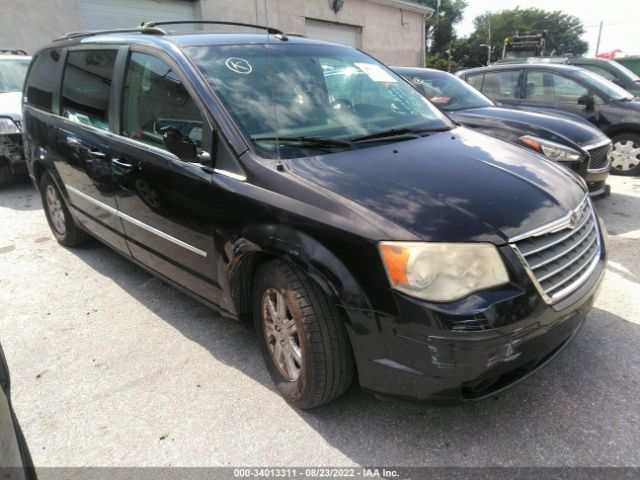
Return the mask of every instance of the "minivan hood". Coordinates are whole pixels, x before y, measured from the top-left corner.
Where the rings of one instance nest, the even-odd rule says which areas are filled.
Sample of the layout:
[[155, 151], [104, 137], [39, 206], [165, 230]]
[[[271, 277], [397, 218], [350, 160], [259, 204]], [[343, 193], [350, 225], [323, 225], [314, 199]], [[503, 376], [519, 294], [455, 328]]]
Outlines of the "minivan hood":
[[480, 108], [447, 112], [451, 117], [458, 122], [469, 126], [480, 127], [498, 128], [502, 127], [519, 131], [522, 135], [529, 134], [558, 142], [561, 136], [567, 142], [580, 146], [587, 146], [605, 138], [602, 132], [580, 117], [575, 120], [551, 114], [541, 113], [497, 107], [483, 107]]
[[22, 92], [8, 92], [6, 93], [0, 93], [0, 117], [9, 117], [16, 121], [21, 121], [21, 106]]
[[501, 245], [513, 237], [525, 233], [561, 217], [578, 206], [587, 193], [584, 183], [576, 176], [540, 155], [460, 126], [453, 130], [417, 139], [320, 156], [287, 160], [286, 164], [292, 173], [317, 184], [390, 220], [426, 241], [487, 241]]

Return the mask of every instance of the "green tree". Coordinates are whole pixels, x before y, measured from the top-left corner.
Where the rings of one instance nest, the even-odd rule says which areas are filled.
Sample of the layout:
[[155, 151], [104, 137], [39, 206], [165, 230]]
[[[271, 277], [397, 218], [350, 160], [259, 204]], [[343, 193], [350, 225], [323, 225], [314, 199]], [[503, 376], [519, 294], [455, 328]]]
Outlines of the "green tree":
[[[460, 67], [456, 61], [453, 58], [456, 55], [452, 55], [452, 58], [451, 62], [449, 62], [448, 56], [437, 53], [427, 53], [425, 63], [426, 67], [431, 68], [439, 69], [445, 71], [449, 71], [453, 72], [457, 71]], [[452, 50], [452, 54], [456, 54], [454, 50]]]
[[[432, 17], [426, 19], [426, 38], [430, 40], [430, 44], [428, 50], [431, 53], [438, 53], [446, 56], [446, 52], [452, 42], [456, 40], [455, 29], [455, 25], [461, 21], [467, 4], [467, 0], [426, 0], [416, 0], [417, 2], [435, 9]], [[438, 3], [440, 3], [440, 7], [438, 9]]]
[[579, 18], [560, 11], [547, 11], [536, 8], [521, 9], [517, 8], [509, 10], [503, 10], [495, 13], [489, 12], [474, 18], [475, 31], [467, 38], [469, 52], [467, 61], [471, 63], [486, 63], [486, 57], [487, 51], [485, 47], [478, 47], [482, 43], [489, 43], [489, 26], [491, 33], [490, 43], [493, 50], [491, 57], [492, 62], [501, 58], [504, 39], [513, 35], [517, 31], [546, 30], [546, 54], [563, 55], [569, 54], [580, 55], [586, 53], [588, 49], [588, 44], [580, 38], [585, 31], [584, 26]]

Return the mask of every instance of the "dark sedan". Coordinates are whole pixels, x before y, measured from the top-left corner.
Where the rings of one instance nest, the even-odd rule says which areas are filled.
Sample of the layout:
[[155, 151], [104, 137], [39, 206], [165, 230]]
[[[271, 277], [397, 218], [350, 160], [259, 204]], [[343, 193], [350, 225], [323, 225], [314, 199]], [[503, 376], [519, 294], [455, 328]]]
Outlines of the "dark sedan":
[[606, 180], [609, 174], [610, 164], [611, 141], [601, 132], [580, 118], [571, 119], [554, 115], [514, 110], [500, 107], [475, 89], [453, 75], [439, 70], [422, 68], [400, 67], [391, 67], [410, 82], [415, 88], [456, 122], [503, 140], [530, 148], [551, 159], [559, 162], [579, 174], [587, 182], [591, 196], [601, 195], [608, 190]]
[[0, 347], [0, 477], [5, 478], [19, 480], [35, 480], [36, 478], [30, 455], [19, 425], [14, 413], [11, 403], [10, 394], [10, 381], [8, 367], [1, 346]]
[[588, 120], [603, 131], [613, 141], [612, 164], [612, 173], [627, 175], [640, 175], [640, 102], [633, 100], [633, 95], [597, 74], [575, 66], [551, 64], [517, 64], [491, 66], [460, 71], [456, 75], [492, 99], [513, 107], [546, 112], [565, 112], [579, 115]]

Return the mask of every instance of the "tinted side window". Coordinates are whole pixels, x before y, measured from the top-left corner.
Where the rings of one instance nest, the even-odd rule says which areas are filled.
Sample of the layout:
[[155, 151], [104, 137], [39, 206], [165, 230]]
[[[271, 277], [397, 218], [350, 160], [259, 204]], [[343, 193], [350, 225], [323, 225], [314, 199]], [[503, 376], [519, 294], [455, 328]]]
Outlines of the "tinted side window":
[[584, 64], [586, 65], [578, 65], [581, 67], [591, 71], [601, 76], [610, 81], [616, 78], [612, 73], [598, 66], [589, 64]]
[[479, 74], [477, 75], [473, 75], [466, 78], [466, 80], [471, 86], [480, 91], [481, 91], [482, 87], [482, 84], [484, 76], [483, 74]]
[[162, 136], [159, 130], [165, 127], [172, 127], [178, 130], [181, 134], [190, 137], [200, 148], [202, 136], [203, 117], [199, 109], [192, 99], [178, 75], [163, 61], [148, 54], [133, 52], [128, 62], [122, 108], [122, 135], [161, 148], [165, 148]]
[[576, 82], [566, 77], [550, 72], [533, 71], [528, 73], [527, 78], [526, 98], [533, 101], [539, 101], [545, 103], [553, 102], [556, 103], [570, 103], [575, 104], [580, 97], [588, 93], [587, 89]]
[[60, 51], [55, 49], [53, 50], [45, 51], [40, 54], [34, 59], [27, 81], [24, 102], [30, 106], [50, 112], [52, 111], [53, 93], [56, 88], [58, 67], [60, 58]]
[[64, 74], [62, 91], [61, 108], [61, 115], [75, 122], [107, 130], [109, 118], [108, 119], [109, 100], [117, 50], [76, 50], [68, 53]]
[[517, 89], [520, 73], [519, 69], [514, 71], [493, 72], [484, 74], [484, 80], [482, 84], [482, 93], [493, 99], [515, 99], [517, 94]]

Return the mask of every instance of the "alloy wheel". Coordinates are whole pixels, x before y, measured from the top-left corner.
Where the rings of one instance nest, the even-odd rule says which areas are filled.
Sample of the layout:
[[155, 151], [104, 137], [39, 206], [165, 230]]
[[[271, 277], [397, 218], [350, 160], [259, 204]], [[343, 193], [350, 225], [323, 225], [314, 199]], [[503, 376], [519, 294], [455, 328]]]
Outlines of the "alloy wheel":
[[302, 353], [296, 323], [287, 304], [285, 296], [277, 290], [270, 288], [264, 292], [262, 299], [262, 316], [264, 333], [271, 356], [280, 373], [289, 381], [296, 381], [300, 375], [302, 364]]
[[53, 185], [49, 184], [46, 189], [46, 201], [47, 209], [52, 225], [58, 234], [64, 236], [66, 229], [65, 214], [61, 199], [56, 189]]

